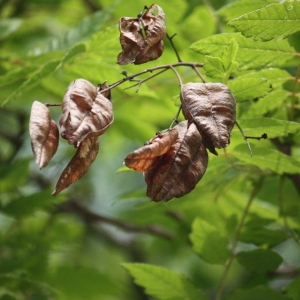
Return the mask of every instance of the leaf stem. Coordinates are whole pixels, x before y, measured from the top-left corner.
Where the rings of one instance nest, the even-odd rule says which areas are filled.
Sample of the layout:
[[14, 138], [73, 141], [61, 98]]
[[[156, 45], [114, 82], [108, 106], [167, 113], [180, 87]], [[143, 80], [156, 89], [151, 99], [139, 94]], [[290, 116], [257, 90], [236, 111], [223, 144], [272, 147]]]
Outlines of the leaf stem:
[[251, 206], [263, 183], [264, 177], [260, 177], [257, 182], [256, 182], [248, 200], [247, 204], [244, 210], [239, 223], [236, 230], [234, 237], [230, 255], [225, 263], [225, 268], [223, 273], [218, 287], [217, 294], [215, 300], [221, 300], [225, 282], [229, 273], [230, 268], [235, 258], [235, 253], [237, 244], [239, 240], [241, 232], [245, 223], [246, 218], [249, 212]]
[[251, 147], [249, 142], [248, 141], [248, 140], [244, 132], [241, 127], [237, 121], [235, 121], [235, 123], [240, 131], [243, 137], [246, 142], [250, 152], [250, 156], [252, 157], [253, 155]]

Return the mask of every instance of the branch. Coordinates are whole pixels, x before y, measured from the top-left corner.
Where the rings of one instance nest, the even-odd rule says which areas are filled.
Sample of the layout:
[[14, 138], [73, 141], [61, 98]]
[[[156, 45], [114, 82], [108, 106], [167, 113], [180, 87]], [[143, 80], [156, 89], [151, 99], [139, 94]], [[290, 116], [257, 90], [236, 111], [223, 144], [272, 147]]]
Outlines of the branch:
[[[109, 87], [102, 90], [101, 91], [102, 94], [107, 91], [112, 89], [124, 83], [124, 82], [131, 81], [137, 77], [144, 74], [148, 73], [152, 73], [153, 71], [165, 69], [165, 70], [172, 69], [176, 67], [184, 66], [193, 68], [195, 70], [196, 67], [203, 67], [204, 65], [203, 63], [191, 62], [177, 62], [177, 63], [165, 65], [158, 66], [150, 68], [149, 68], [126, 77], [110, 85], [109, 86]], [[163, 72], [158, 72], [151, 77], [152, 78], [162, 73]], [[125, 74], [127, 73], [123, 73], [121, 74]]]
[[178, 62], [182, 62], [182, 61], [176, 48], [174, 42], [173, 44], [173, 39], [176, 35], [176, 33], [174, 34], [171, 36], [170, 37], [167, 33], [167, 37], [170, 42], [171, 45], [176, 55]]
[[157, 236], [164, 238], [169, 239], [173, 238], [173, 234], [160, 226], [156, 224], [153, 224], [145, 226], [141, 226], [126, 222], [116, 219], [94, 213], [74, 199], [69, 199], [67, 202], [63, 203], [58, 206], [58, 212], [74, 212], [81, 216], [87, 224], [91, 224], [100, 222], [112, 225], [126, 231], [133, 232], [138, 232], [151, 234]]

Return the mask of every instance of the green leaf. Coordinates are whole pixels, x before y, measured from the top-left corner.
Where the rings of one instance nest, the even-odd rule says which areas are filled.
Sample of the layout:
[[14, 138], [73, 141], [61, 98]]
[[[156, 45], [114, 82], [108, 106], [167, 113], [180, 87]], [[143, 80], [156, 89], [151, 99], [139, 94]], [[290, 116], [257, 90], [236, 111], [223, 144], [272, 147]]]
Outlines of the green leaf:
[[263, 42], [248, 39], [239, 33], [226, 33], [222, 34], [214, 35], [204, 39], [200, 40], [192, 44], [189, 48], [203, 55], [209, 55], [217, 57], [220, 57], [225, 47], [227, 47], [229, 41], [233, 38], [237, 41], [239, 47], [236, 60], [239, 64], [239, 69], [243, 70], [247, 69], [256, 68], [260, 69], [279, 66], [295, 56], [300, 56], [295, 48], [290, 45], [287, 40]]
[[35, 72], [25, 81], [12, 93], [2, 102], [2, 106], [6, 104], [8, 102], [14, 99], [24, 92], [35, 86], [42, 80], [46, 77], [48, 76], [55, 71], [60, 62], [61, 61], [55, 60], [44, 64], [40, 66], [38, 70]]
[[268, 219], [261, 217], [256, 214], [252, 214], [249, 219], [244, 226], [241, 234], [239, 239], [241, 242], [254, 244], [260, 246], [268, 247], [270, 248], [275, 246], [285, 241], [288, 237], [284, 231], [277, 229], [268, 229], [267, 226], [274, 223], [275, 219]]
[[257, 79], [259, 78], [252, 78], [249, 76], [251, 78], [237, 77], [236, 79], [228, 81], [227, 85], [230, 89], [232, 93], [235, 97], [237, 102], [242, 102], [260, 98], [263, 97], [268, 94], [271, 90], [271, 85], [268, 81], [267, 79], [263, 78]]
[[286, 70], [275, 68], [268, 68], [266, 69], [258, 70], [254, 72], [247, 73], [243, 75], [241, 75], [237, 78], [244, 78], [244, 79], [248, 78], [263, 79], [267, 79], [272, 84], [272, 88], [275, 88], [280, 87], [286, 82], [289, 80], [293, 80], [293, 77]]
[[288, 296], [292, 299], [295, 300], [300, 299], [300, 288], [299, 290], [300, 282], [300, 276], [298, 276], [292, 280], [285, 288], [286, 291]]
[[[289, 134], [294, 134], [300, 131], [300, 123], [282, 120], [272, 118], [262, 117], [247, 119], [242, 119], [238, 121], [239, 125], [240, 125], [247, 136], [259, 136], [264, 133], [267, 133], [269, 139], [270, 138], [281, 137], [286, 136]], [[232, 130], [236, 131], [239, 129], [236, 127]]]
[[200, 290], [195, 288], [195, 287], [186, 277], [181, 274], [175, 273], [167, 269], [162, 267], [144, 264], [130, 263], [125, 263], [121, 265], [124, 266], [134, 278], [135, 283], [145, 288], [147, 294], [150, 296], [160, 300], [183, 300], [181, 299], [190, 300], [204, 300], [208, 299], [204, 293]]
[[238, 67], [238, 63], [235, 60], [236, 55], [238, 50], [238, 45], [235, 39], [231, 39], [228, 44], [224, 49], [220, 57], [205, 56], [204, 61], [204, 68], [206, 72], [206, 75], [213, 78], [222, 78], [225, 83], [232, 72]]
[[267, 95], [263, 98], [258, 101], [251, 104], [250, 108], [248, 108], [246, 112], [243, 113], [243, 118], [249, 118], [258, 117], [263, 115], [277, 108], [284, 103], [290, 94], [287, 90], [279, 89], [277, 89], [272, 91]]
[[46, 191], [39, 192], [28, 196], [23, 196], [16, 198], [15, 198], [6, 205], [1, 207], [1, 211], [7, 214], [11, 215], [15, 217], [24, 217], [24, 216], [32, 214], [35, 210], [45, 207], [49, 207], [53, 201], [53, 197], [50, 196], [50, 190], [46, 190]]
[[235, 147], [231, 154], [237, 158], [244, 163], [253, 165], [264, 171], [270, 171], [274, 172], [278, 174], [298, 174], [300, 167], [300, 162], [294, 159], [293, 158], [282, 153], [277, 150], [271, 149], [265, 147], [261, 148], [251, 144], [253, 155], [253, 157], [250, 156], [248, 147], [245, 145], [239, 145]]
[[256, 288], [245, 290], [236, 290], [232, 295], [228, 296], [225, 300], [264, 300], [268, 299], [277, 300], [289, 300], [291, 299], [287, 297], [270, 288], [261, 286], [254, 287]]
[[229, 41], [228, 45], [224, 50], [223, 54], [222, 55], [222, 61], [224, 68], [227, 72], [231, 72], [235, 70], [237, 65], [235, 62], [235, 60], [238, 50], [238, 44], [234, 38]]
[[73, 266], [61, 266], [51, 273], [51, 277], [50, 278], [52, 286], [60, 293], [59, 299], [72, 299], [76, 300], [87, 299], [121, 299], [122, 295], [122, 288], [119, 283], [114, 280], [105, 274], [100, 273], [96, 268], [89, 267], [77, 265]]
[[23, 22], [21, 19], [15, 18], [11, 18], [9, 19], [5, 19], [0, 21], [0, 41], [4, 40], [6, 38], [14, 32], [20, 27]]
[[236, 18], [240, 16], [255, 10], [263, 7], [267, 5], [265, 4], [274, 3], [278, 1], [276, 0], [240, 0], [228, 4], [228, 5], [223, 6], [220, 10], [217, 11], [217, 14], [225, 19], [225, 21], [228, 21], [234, 18]]
[[47, 44], [42, 48], [34, 49], [31, 54], [39, 55], [46, 52], [60, 50], [64, 50], [69, 48], [76, 44], [88, 39], [90, 37], [96, 32], [102, 29], [102, 28], [105, 23], [110, 17], [114, 9], [115, 5], [117, 1], [115, 1], [112, 5], [96, 12], [89, 16], [84, 18], [76, 27], [72, 28], [65, 33], [61, 38], [54, 38]]
[[237, 254], [237, 258], [238, 262], [242, 265], [248, 270], [255, 273], [265, 273], [271, 271], [276, 270], [282, 262], [283, 260], [281, 256], [277, 253], [271, 250], [267, 249], [256, 249], [256, 250], [245, 252], [241, 252]]
[[254, 40], [267, 41], [274, 39], [279, 40], [283, 39], [300, 30], [300, 1], [283, 1], [285, 2], [272, 4], [265, 7], [243, 15], [236, 19], [231, 20], [228, 24], [233, 27], [247, 37], [252, 37]]
[[220, 57], [215, 57], [206, 55], [204, 59], [204, 68], [206, 72], [206, 75], [213, 78], [220, 78], [224, 77], [225, 71], [223, 67], [222, 62]]
[[86, 51], [86, 47], [84, 43], [78, 43], [80, 44], [75, 44], [70, 50], [66, 52], [59, 65], [57, 68], [61, 67], [62, 65], [77, 55], [82, 53]]
[[228, 258], [230, 254], [229, 250], [227, 249], [228, 245], [228, 241], [226, 237], [221, 236], [220, 232], [217, 228], [205, 221], [198, 218], [193, 222], [192, 229], [192, 233], [190, 234], [190, 238], [193, 244], [193, 248], [196, 253], [204, 260], [210, 263], [215, 264], [224, 264]]

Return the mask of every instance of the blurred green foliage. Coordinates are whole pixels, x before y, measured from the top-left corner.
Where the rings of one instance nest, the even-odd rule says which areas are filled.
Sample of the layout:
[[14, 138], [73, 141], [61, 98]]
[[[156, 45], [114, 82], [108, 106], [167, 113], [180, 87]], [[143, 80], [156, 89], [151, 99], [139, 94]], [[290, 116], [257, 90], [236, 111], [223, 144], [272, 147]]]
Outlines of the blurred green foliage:
[[[182, 61], [201, 62], [211, 56], [211, 67], [216, 61], [220, 67], [230, 55], [223, 55], [229, 44], [234, 42], [236, 53], [232, 57], [233, 68], [222, 68], [227, 72], [224, 77], [237, 99], [237, 119], [247, 136], [259, 136], [266, 132], [270, 139], [249, 139], [253, 153], [252, 158], [242, 135], [236, 127], [232, 131], [231, 144], [227, 149], [218, 151], [218, 156], [210, 155], [207, 172], [193, 191], [184, 197], [164, 203], [152, 203], [145, 195], [145, 185], [142, 175], [122, 168], [125, 155], [154, 136], [156, 132], [169, 127], [178, 109], [176, 100], [180, 92], [176, 77], [169, 71], [144, 83], [137, 93], [130, 81], [112, 90], [115, 121], [106, 133], [100, 137], [100, 151], [89, 172], [78, 182], [56, 197], [51, 196], [56, 180], [74, 153], [74, 149], [61, 139], [57, 154], [45, 169], [39, 170], [33, 159], [28, 131], [28, 123], [31, 104], [35, 99], [44, 103], [60, 103], [69, 83], [77, 78], [84, 78], [96, 85], [105, 81], [111, 84], [121, 79], [123, 70], [129, 75], [157, 65], [175, 63], [177, 59], [169, 41], [165, 40], [165, 51], [158, 60], [142, 65], [118, 66], [115, 59], [121, 50], [119, 43], [118, 19], [123, 16], [136, 16], [145, 5], [144, 1], [114, 0], [26, 0], [6, 1], [0, 3], [0, 243], [0, 299], [60, 299], [64, 300], [83, 299], [131, 300], [138, 299], [287, 299], [298, 300], [300, 293], [299, 281], [300, 253], [300, 130], [299, 81], [300, 76], [298, 32], [280, 41], [255, 41], [235, 32], [226, 24], [231, 19], [279, 1], [256, 1], [250, 0], [220, 1], [159, 0], [155, 2], [165, 10], [168, 35], [178, 34], [173, 39]], [[200, 80], [191, 68], [182, 67], [177, 69], [185, 83]], [[212, 72], [203, 72], [206, 81], [222, 81]], [[58, 121], [61, 108], [51, 107], [52, 118]], [[294, 2], [295, 8], [300, 10], [299, 3]]]

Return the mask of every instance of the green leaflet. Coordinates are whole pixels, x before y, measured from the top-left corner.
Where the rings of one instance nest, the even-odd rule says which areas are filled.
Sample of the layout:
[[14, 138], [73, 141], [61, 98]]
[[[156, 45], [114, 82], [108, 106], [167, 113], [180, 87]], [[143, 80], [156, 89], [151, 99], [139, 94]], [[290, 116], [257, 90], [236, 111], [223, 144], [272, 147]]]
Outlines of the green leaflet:
[[243, 290], [239, 290], [235, 291], [232, 295], [230, 295], [224, 299], [226, 300], [264, 300], [268, 299], [277, 300], [289, 300], [290, 298], [283, 295], [273, 289], [266, 287], [260, 286], [258, 286], [252, 289]]
[[243, 15], [236, 19], [231, 20], [228, 24], [233, 27], [247, 37], [252, 37], [254, 40], [267, 41], [274, 39], [279, 40], [283, 39], [300, 30], [300, 1], [283, 1], [285, 2], [272, 4], [244, 15]]
[[[248, 119], [244, 119], [238, 120], [239, 125], [241, 126], [244, 132], [248, 136], [259, 136], [264, 133], [267, 133], [268, 138], [272, 138], [286, 136], [289, 134], [294, 134], [300, 131], [300, 123], [271, 118], [261, 117], [256, 118]], [[232, 130], [238, 131], [237, 126]]]
[[298, 276], [292, 280], [286, 287], [285, 289], [287, 293], [288, 296], [292, 298], [290, 299], [300, 299], [300, 288], [299, 290], [300, 282], [300, 276]]
[[254, 72], [250, 72], [243, 75], [241, 75], [237, 78], [247, 78], [266, 79], [272, 84], [272, 88], [282, 87], [282, 83], [283, 84], [289, 80], [293, 80], [293, 77], [286, 71], [281, 69], [275, 68], [268, 68], [266, 69], [258, 70]]
[[15, 198], [6, 205], [5, 205], [1, 207], [1, 211], [7, 214], [18, 218], [27, 216], [32, 214], [38, 209], [44, 208], [47, 207], [51, 207], [53, 204], [53, 197], [50, 196], [51, 191], [47, 189], [41, 192], [35, 193], [28, 196], [21, 196], [17, 198]]
[[145, 288], [147, 294], [156, 299], [161, 300], [183, 300], [181, 299], [190, 300], [204, 300], [208, 299], [204, 293], [200, 290], [195, 287], [186, 277], [181, 274], [175, 273], [165, 268], [157, 266], [144, 264], [130, 263], [125, 263], [121, 265], [125, 267], [134, 278], [135, 283]]
[[284, 103], [289, 96], [291, 94], [286, 90], [281, 89], [277, 89], [272, 91], [263, 98], [258, 101], [251, 104], [250, 108], [249, 108], [243, 113], [242, 117], [245, 118], [250, 118], [259, 117], [277, 108]]
[[256, 250], [245, 252], [241, 252], [237, 254], [237, 258], [238, 262], [242, 265], [248, 270], [252, 272], [259, 273], [265, 273], [271, 271], [276, 270], [282, 262], [283, 260], [281, 256], [277, 253], [271, 250], [267, 249], [254, 249]]
[[221, 56], [222, 52], [232, 38], [236, 40], [239, 46], [238, 52], [235, 60], [239, 63], [239, 69], [241, 70], [258, 68], [260, 69], [279, 66], [283, 64], [288, 60], [298, 55], [299, 56], [295, 48], [290, 45], [287, 40], [263, 42], [248, 39], [239, 33], [225, 33], [211, 36], [205, 39], [200, 40], [192, 44], [189, 48], [203, 55], [209, 55], [217, 57]]
[[228, 245], [228, 241], [226, 237], [221, 236], [219, 229], [210, 224], [206, 221], [197, 218], [193, 223], [192, 228], [192, 233], [190, 234], [190, 238], [193, 244], [193, 248], [196, 253], [204, 260], [210, 263], [215, 264], [224, 264], [230, 255], [228, 248], [227, 250]]
[[238, 45], [235, 39], [231, 39], [228, 44], [224, 49], [221, 55], [221, 57], [205, 56], [204, 61], [204, 68], [206, 72], [206, 75], [213, 78], [222, 78], [223, 80], [222, 82], [226, 83], [231, 73], [237, 69], [238, 65], [238, 64], [235, 60], [236, 55], [238, 50]]
[[261, 79], [255, 78], [237, 77], [237, 78], [228, 82], [227, 84], [230, 89], [232, 93], [235, 97], [237, 102], [240, 102], [247, 101], [263, 97], [268, 94], [271, 90], [271, 85], [268, 81], [268, 80], [264, 78], [259, 78]]
[[220, 16], [226, 20], [227, 22], [232, 19], [240, 16], [255, 10], [263, 7], [267, 4], [273, 3], [277, 3], [277, 0], [239, 0], [222, 7], [217, 13]]
[[282, 153], [277, 150], [267, 148], [263, 148], [251, 145], [253, 153], [253, 157], [250, 156], [249, 151], [246, 145], [239, 145], [230, 153], [237, 158], [243, 163], [253, 165], [264, 171], [270, 171], [274, 172], [278, 174], [295, 174], [299, 173], [300, 167], [300, 162], [294, 159], [293, 158]]

